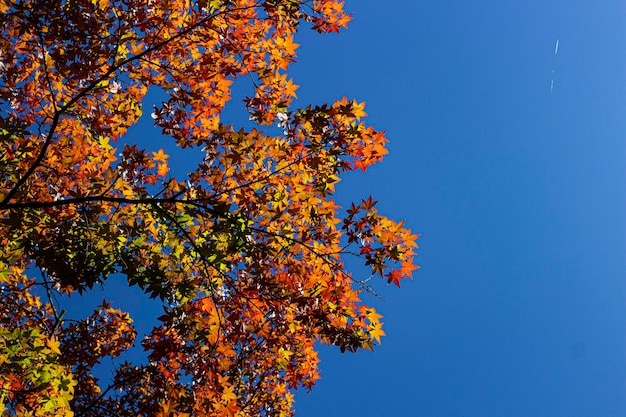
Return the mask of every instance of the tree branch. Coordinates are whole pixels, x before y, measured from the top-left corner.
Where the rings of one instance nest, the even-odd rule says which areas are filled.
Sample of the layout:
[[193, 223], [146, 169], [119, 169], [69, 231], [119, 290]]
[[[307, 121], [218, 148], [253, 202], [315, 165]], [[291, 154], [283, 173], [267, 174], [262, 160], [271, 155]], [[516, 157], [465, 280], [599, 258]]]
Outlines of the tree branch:
[[130, 63], [141, 59], [147, 55], [164, 47], [170, 43], [187, 35], [193, 31], [219, 16], [229, 12], [240, 11], [256, 7], [256, 5], [241, 8], [227, 9], [208, 16], [202, 19], [177, 33], [173, 36], [151, 46], [138, 54], [125, 59], [116, 64], [114, 63], [110, 68], [97, 78], [90, 83], [70, 100], [53, 113], [50, 128], [45, 138], [44, 143], [35, 160], [26, 172], [0, 202], [0, 209], [6, 208], [10, 200], [14, 198], [18, 191], [32, 175], [41, 164], [52, 142], [52, 138], [57, 128], [61, 117], [82, 98], [94, 90], [102, 82], [109, 79], [111, 76], [123, 67]]

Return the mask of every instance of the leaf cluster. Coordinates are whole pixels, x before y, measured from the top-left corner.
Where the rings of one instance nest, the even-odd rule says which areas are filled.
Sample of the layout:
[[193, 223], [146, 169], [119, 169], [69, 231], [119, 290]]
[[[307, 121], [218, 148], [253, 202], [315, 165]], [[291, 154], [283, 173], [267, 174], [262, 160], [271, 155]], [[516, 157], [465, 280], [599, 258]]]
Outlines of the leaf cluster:
[[[293, 109], [297, 87], [286, 71], [296, 57], [295, 33], [304, 24], [319, 32], [336, 32], [352, 19], [338, 0], [146, 0], [0, 0], [0, 385], [0, 409], [9, 415], [150, 416], [292, 416], [294, 388], [311, 388], [319, 378], [316, 343], [327, 343], [351, 352], [373, 348], [384, 334], [380, 315], [360, 299], [371, 274], [398, 285], [414, 271], [415, 236], [400, 223], [379, 214], [371, 197], [343, 212], [334, 199], [335, 186], [346, 171], [365, 170], [387, 154], [385, 134], [364, 123], [364, 104], [346, 98], [325, 104]], [[114, 274], [164, 304], [159, 323], [138, 343], [132, 317], [105, 300], [85, 317], [66, 317], [64, 306], [97, 286], [105, 287]], [[165, 99], [150, 111], [156, 128], [176, 146], [201, 154], [202, 162], [175, 176], [166, 149], [144, 149], [126, 134], [144, 112], [142, 101], [150, 88], [163, 90]], [[251, 83], [255, 91], [243, 101], [256, 128], [245, 129], [224, 123], [220, 115], [230, 99], [234, 81]], [[117, 357], [109, 384], [96, 378], [94, 367]], [[124, 354], [137, 344], [144, 348], [147, 364], [123, 362]], [[354, 257], [364, 268], [349, 271], [345, 263]]]

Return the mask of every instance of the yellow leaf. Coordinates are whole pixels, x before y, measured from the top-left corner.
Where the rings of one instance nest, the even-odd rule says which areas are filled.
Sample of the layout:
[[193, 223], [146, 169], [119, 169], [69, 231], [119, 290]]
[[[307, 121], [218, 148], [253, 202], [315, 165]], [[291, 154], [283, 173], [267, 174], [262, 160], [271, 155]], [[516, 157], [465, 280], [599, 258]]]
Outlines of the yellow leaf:
[[373, 326], [369, 328], [370, 337], [374, 338], [380, 345], [380, 338], [381, 336], [385, 336], [385, 332], [382, 330], [381, 326], [377, 326], [375, 327]]
[[60, 354], [60, 342], [55, 338], [57, 337], [52, 336], [46, 340], [46, 346], [51, 349], [53, 353]]

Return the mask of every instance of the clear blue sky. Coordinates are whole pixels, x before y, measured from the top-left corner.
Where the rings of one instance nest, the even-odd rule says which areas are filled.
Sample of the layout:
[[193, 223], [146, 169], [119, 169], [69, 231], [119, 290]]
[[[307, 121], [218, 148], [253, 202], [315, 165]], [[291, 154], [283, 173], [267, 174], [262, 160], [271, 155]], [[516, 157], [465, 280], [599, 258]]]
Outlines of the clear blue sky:
[[[338, 187], [338, 198], [343, 204], [373, 194], [385, 215], [405, 219], [414, 232], [423, 234], [418, 262], [423, 267], [399, 290], [379, 280], [373, 287], [386, 301], [370, 300], [384, 316], [386, 336], [375, 353], [340, 354], [338, 349], [322, 348], [322, 379], [311, 394], [297, 394], [297, 417], [556, 417], [622, 417], [626, 415], [625, 203], [626, 111], [626, 4], [622, 1], [422, 1], [345, 1], [356, 18], [345, 33], [321, 36], [308, 30], [298, 37], [300, 59], [290, 72], [300, 86], [299, 104], [319, 104], [347, 95], [367, 102], [368, 122], [388, 133], [390, 153], [383, 163], [365, 173], [349, 174]], [[138, 327], [150, 326], [153, 307], [119, 283], [119, 296], [131, 301], [131, 312], [139, 312]], [[142, 124], [133, 132], [139, 137], [151, 122], [148, 104]], [[225, 115], [241, 124], [241, 103], [232, 103], [240, 107]]]

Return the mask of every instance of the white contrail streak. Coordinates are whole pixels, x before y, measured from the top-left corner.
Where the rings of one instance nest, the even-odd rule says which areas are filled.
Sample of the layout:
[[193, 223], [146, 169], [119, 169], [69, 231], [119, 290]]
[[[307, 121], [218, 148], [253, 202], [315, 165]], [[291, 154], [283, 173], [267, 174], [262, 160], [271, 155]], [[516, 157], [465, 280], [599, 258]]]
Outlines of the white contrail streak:
[[557, 52], [558, 54], [559, 43], [559, 39], [556, 40], [555, 50], [554, 52], [556, 56]]

